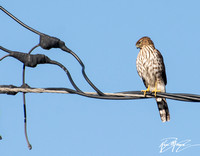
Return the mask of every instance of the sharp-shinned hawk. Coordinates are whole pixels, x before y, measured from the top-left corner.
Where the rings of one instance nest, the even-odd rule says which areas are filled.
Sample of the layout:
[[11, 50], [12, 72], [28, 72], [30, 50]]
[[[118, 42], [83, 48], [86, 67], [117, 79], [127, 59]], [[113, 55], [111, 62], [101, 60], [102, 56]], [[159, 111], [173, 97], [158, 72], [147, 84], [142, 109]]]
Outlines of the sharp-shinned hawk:
[[[137, 41], [136, 46], [136, 47], [141, 49], [137, 57], [136, 63], [137, 71], [139, 75], [142, 79], [147, 89], [143, 91], [145, 95], [147, 91], [155, 92], [155, 98], [156, 96], [156, 92], [165, 92], [165, 87], [167, 83], [167, 80], [165, 71], [165, 67], [162, 55], [161, 54], [155, 47], [153, 41], [148, 37], [143, 37]], [[156, 100], [162, 122], [165, 122], [170, 120], [170, 116], [168, 106], [165, 98], [156, 98]]]

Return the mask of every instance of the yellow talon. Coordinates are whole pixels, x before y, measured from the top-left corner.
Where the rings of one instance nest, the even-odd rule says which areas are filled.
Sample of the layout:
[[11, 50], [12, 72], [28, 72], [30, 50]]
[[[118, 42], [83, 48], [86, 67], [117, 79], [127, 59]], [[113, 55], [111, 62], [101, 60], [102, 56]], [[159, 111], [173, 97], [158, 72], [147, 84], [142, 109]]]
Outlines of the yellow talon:
[[155, 94], [155, 98], [156, 96], [157, 91], [158, 92], [161, 92], [161, 90], [157, 90], [157, 81], [155, 84], [155, 89], [151, 92], [154, 92]]
[[141, 92], [144, 92], [144, 96], [146, 96], [146, 92], [149, 92], [150, 90], [150, 85], [147, 86], [149, 87], [145, 90], [141, 90]]
[[154, 92], [155, 94], [155, 98], [156, 96], [157, 91], [158, 92], [161, 92], [161, 90], [157, 90], [156, 88], [151, 92]]

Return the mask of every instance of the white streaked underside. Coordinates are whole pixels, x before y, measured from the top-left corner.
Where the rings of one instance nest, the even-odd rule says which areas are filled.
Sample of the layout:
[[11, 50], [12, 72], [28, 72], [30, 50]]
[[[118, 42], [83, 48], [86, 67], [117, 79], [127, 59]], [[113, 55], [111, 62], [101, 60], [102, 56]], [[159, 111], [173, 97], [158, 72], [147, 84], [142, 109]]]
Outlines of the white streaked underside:
[[164, 69], [164, 65], [162, 57], [158, 50], [157, 50], [153, 47], [149, 45], [148, 46], [144, 46], [140, 51], [137, 58], [136, 63], [137, 70], [139, 75], [147, 84], [148, 85], [150, 85], [150, 89], [151, 91], [155, 89], [155, 82], [160, 81], [159, 87], [161, 91], [165, 92], [165, 85], [163, 80], [162, 75]]

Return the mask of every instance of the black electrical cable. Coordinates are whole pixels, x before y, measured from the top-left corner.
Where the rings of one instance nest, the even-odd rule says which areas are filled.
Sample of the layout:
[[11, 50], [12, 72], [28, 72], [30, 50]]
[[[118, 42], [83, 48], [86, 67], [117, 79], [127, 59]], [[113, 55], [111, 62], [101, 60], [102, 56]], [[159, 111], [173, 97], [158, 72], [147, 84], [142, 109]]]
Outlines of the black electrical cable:
[[80, 64], [82, 67], [82, 73], [85, 79], [92, 88], [100, 95], [104, 95], [104, 93], [99, 90], [90, 80], [86, 74], [85, 71], [85, 67], [83, 63], [79, 57], [71, 50], [64, 44], [66, 43], [62, 41], [58, 38], [47, 35], [36, 30], [30, 27], [21, 21], [9, 12], [4, 8], [1, 6], [0, 5], [0, 9], [14, 20], [21, 25], [27, 29], [39, 35], [40, 35], [40, 41], [39, 46], [43, 48], [44, 49], [48, 50], [52, 48], [59, 48], [66, 52], [67, 52], [73, 55]]
[[9, 12], [4, 8], [1, 6], [0, 5], [0, 9], [9, 16], [22, 26], [31, 31], [39, 35], [42, 35], [42, 33], [30, 27], [21, 21]]
[[29, 150], [33, 149], [32, 148], [32, 146], [29, 141], [27, 131], [27, 120], [26, 107], [26, 101], [25, 94], [27, 94], [23, 92], [23, 102], [24, 116], [24, 131], [26, 140]]
[[[117, 99], [121, 100], [132, 99], [137, 99], [146, 98], [144, 97], [140, 97], [136, 96], [134, 97], [130, 96], [132, 97], [125, 96], [127, 97], [121, 96], [106, 95], [104, 94], [103, 96], [95, 95], [88, 95], [79, 89], [74, 82], [68, 70], [60, 63], [56, 61], [49, 59], [47, 56], [39, 54], [33, 55], [25, 53], [17, 52], [12, 51], [0, 46], [0, 50], [1, 49], [9, 53], [10, 54], [5, 56], [11, 56], [17, 59], [29, 67], [36, 67], [38, 63], [39, 64], [44, 64], [44, 63], [48, 64], [52, 64], [57, 65], [64, 70], [68, 77], [71, 83], [76, 90], [76, 93], [80, 95], [102, 99], [113, 99], [113, 100]], [[186, 94], [180, 93], [182, 94], [168, 93], [159, 93], [158, 91], [157, 96], [157, 97], [161, 97], [175, 100], [184, 101], [196, 102], [200, 102], [200, 95]], [[119, 92], [123, 94], [128, 94], [143, 95], [143, 92], [133, 91], [130, 91], [126, 92]], [[152, 96], [150, 97], [155, 97], [153, 93], [147, 93], [147, 95]], [[3, 58], [5, 58], [4, 56]]]
[[82, 73], [85, 79], [90, 85], [99, 95], [103, 96], [105, 94], [99, 90], [90, 80], [87, 76], [85, 72], [85, 66], [79, 57], [71, 50], [65, 46], [64, 45], [61, 49], [67, 52], [68, 52], [73, 55], [82, 67]]
[[41, 35], [40, 36], [40, 44], [39, 42], [40, 47], [44, 48], [42, 49], [46, 49], [48, 50], [52, 48], [59, 48], [64, 51], [71, 54], [74, 58], [78, 61], [82, 68], [82, 73], [85, 79], [92, 88], [100, 95], [104, 95], [104, 93], [102, 92], [92, 83], [88, 77], [85, 72], [85, 66], [79, 57], [70, 49], [65, 45], [65, 42], [64, 42], [59, 39], [55, 37], [52, 37], [48, 35], [44, 34], [43, 34]]
[[[182, 101], [193, 102], [200, 102], [200, 95], [189, 94], [183, 93], [165, 93], [157, 92], [156, 95], [157, 93], [157, 97], [166, 98], [174, 100]], [[125, 92], [120, 92], [118, 93], [129, 94], [133, 94], [136, 92], [134, 91], [127, 91]], [[155, 98], [154, 93], [148, 92], [147, 92], [147, 95], [154, 96]], [[142, 93], [144, 92], [139, 92]], [[138, 94], [137, 92], [136, 94]]]
[[0, 61], [1, 61], [5, 58], [11, 55], [9, 54], [7, 55], [6, 55], [1, 58], [0, 57]]
[[[26, 105], [26, 94], [27, 93], [23, 92], [23, 102], [24, 116], [24, 131], [26, 140], [29, 150], [33, 149], [32, 148], [32, 146], [29, 141], [27, 131], [27, 120]], [[22, 78], [22, 84], [23, 82], [22, 86], [24, 87], [27, 87], [25, 80], [25, 69], [26, 67], [24, 63], [23, 65]], [[37, 47], [40, 45], [37, 45], [33, 47], [28, 53], [29, 54]]]
[[[31, 49], [28, 54], [19, 52], [11, 51], [1, 46], [0, 45], [0, 49], [4, 51], [9, 53], [10, 54], [3, 56], [5, 57], [0, 58], [0, 61], [9, 56], [13, 57], [17, 59], [23, 63], [23, 83], [21, 87], [17, 87], [12, 85], [4, 85], [0, 86], [0, 87], [17, 88], [25, 88], [27, 87], [31, 89], [35, 89], [37, 88], [32, 88], [28, 86], [25, 82], [25, 72], [26, 66], [31, 67], [35, 67], [39, 64], [51, 64], [56, 65], [63, 69], [67, 75], [70, 82], [75, 89], [63, 88], [45, 88], [43, 89], [50, 90], [56, 90], [60, 91], [62, 90], [66, 91], [70, 93], [92, 98], [111, 100], [127, 100], [138, 99], [151, 98], [155, 98], [155, 93], [149, 92], [145, 95], [147, 96], [140, 96], [144, 94], [144, 93], [140, 91], [117, 92], [122, 94], [118, 94], [114, 95], [106, 94], [102, 92], [92, 83], [88, 77], [85, 72], [85, 66], [79, 57], [71, 50], [67, 47], [63, 41], [58, 38], [47, 35], [38, 31], [27, 25], [21, 21], [1, 6], [0, 5], [0, 10], [1, 10], [22, 26], [27, 29], [40, 36], [40, 40], [38, 44]], [[84, 78], [87, 82], [97, 93], [98, 94], [92, 94], [86, 93], [82, 91], [77, 87], [70, 74], [66, 67], [60, 63], [56, 61], [50, 59], [46, 56], [41, 54], [31, 55], [31, 53], [35, 48], [39, 47], [39, 46], [44, 49], [48, 50], [52, 48], [59, 48], [64, 51], [69, 53], [78, 61], [82, 68], [82, 74]], [[162, 93], [158, 92], [156, 97], [166, 98], [174, 100], [189, 102], [200, 102], [200, 95], [189, 94], [179, 93]], [[33, 149], [29, 141], [27, 133], [27, 126], [26, 103], [26, 92], [23, 92], [23, 97], [24, 119], [24, 128], [26, 140], [28, 145], [29, 149]], [[5, 93], [11, 95], [15, 95], [18, 93], [14, 91], [2, 91], [4, 92], [0, 92], [1, 93]], [[0, 137], [0, 141], [2, 139], [1, 135]], [[127, 94], [125, 95], [123, 97], [123, 94]]]
[[128, 96], [112, 95], [107, 95], [101, 96], [97, 94], [97, 95], [92, 94], [88, 94], [84, 92], [79, 92], [75, 90], [67, 88], [43, 88], [46, 90], [54, 90], [63, 91], [61, 90], [65, 91], [70, 92], [68, 93], [80, 95], [86, 97], [94, 98], [98, 99], [113, 100], [130, 100], [134, 99], [147, 98], [152, 98], [150, 97], [141, 97], [135, 96], [137, 97]]
[[[140, 91], [132, 91], [120, 92], [116, 92], [122, 94], [122, 95], [115, 94], [111, 95], [106, 94], [106, 96], [100, 96], [97, 94], [89, 94], [84, 92], [80, 92], [72, 89], [66, 88], [43, 88], [41, 89], [48, 90], [66, 91], [69, 92], [71, 94], [75, 94], [87, 97], [99, 99], [112, 100], [131, 100], [142, 99], [151, 98], [155, 98], [155, 97], [154, 93], [150, 92], [147, 92], [145, 97], [140, 95], [144, 95], [144, 93]], [[161, 93], [157, 92], [157, 97], [163, 98], [167, 98], [173, 100], [189, 102], [200, 102], [200, 95], [191, 94], [183, 93]], [[15, 95], [18, 93], [14, 91], [2, 91], [4, 92], [0, 92], [2, 94]], [[19, 87], [11, 85], [0, 85], [0, 88], [22, 88], [20, 87]], [[30, 86], [30, 89], [38, 89], [36, 88], [31, 88]], [[128, 95], [129, 93], [130, 95], [130, 96]]]
[[69, 72], [65, 66], [58, 62], [53, 60], [51, 60], [50, 59], [49, 64], [53, 64], [58, 66], [64, 70], [68, 77], [72, 85], [76, 90], [78, 92], [83, 92], [83, 91], [79, 89], [73, 80]]
[[[0, 45], [0, 49], [10, 54], [6, 56], [10, 56], [15, 58], [20, 61], [24, 64], [24, 66], [32, 67], [36, 67], [39, 64], [53, 64], [58, 66], [62, 69], [64, 70], [67, 75], [69, 80], [72, 85], [77, 91], [82, 92], [77, 86], [73, 80], [70, 73], [65, 66], [60, 63], [56, 61], [52, 60], [46, 56], [41, 54], [37, 54], [35, 55], [29, 54], [31, 51], [27, 54], [28, 53], [25, 53], [14, 51], [9, 50], [1, 46]], [[25, 72], [25, 68], [23, 68], [23, 73]], [[24, 73], [23, 75], [23, 80], [24, 78]], [[4, 57], [5, 59], [5, 57], [4, 55], [3, 59]], [[1, 58], [0, 60], [2, 60], [2, 58]], [[34, 49], [33, 47], [32, 50]]]

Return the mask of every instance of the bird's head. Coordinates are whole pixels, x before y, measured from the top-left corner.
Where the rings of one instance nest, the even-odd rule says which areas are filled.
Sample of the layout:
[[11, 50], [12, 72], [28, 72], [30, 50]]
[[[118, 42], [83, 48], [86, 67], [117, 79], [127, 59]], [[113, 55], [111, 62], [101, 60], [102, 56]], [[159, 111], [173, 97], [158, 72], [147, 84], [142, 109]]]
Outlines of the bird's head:
[[153, 41], [148, 37], [147, 36], [140, 38], [136, 43], [136, 47], [141, 49], [143, 46], [148, 45], [152, 45], [154, 48], [154, 45]]

